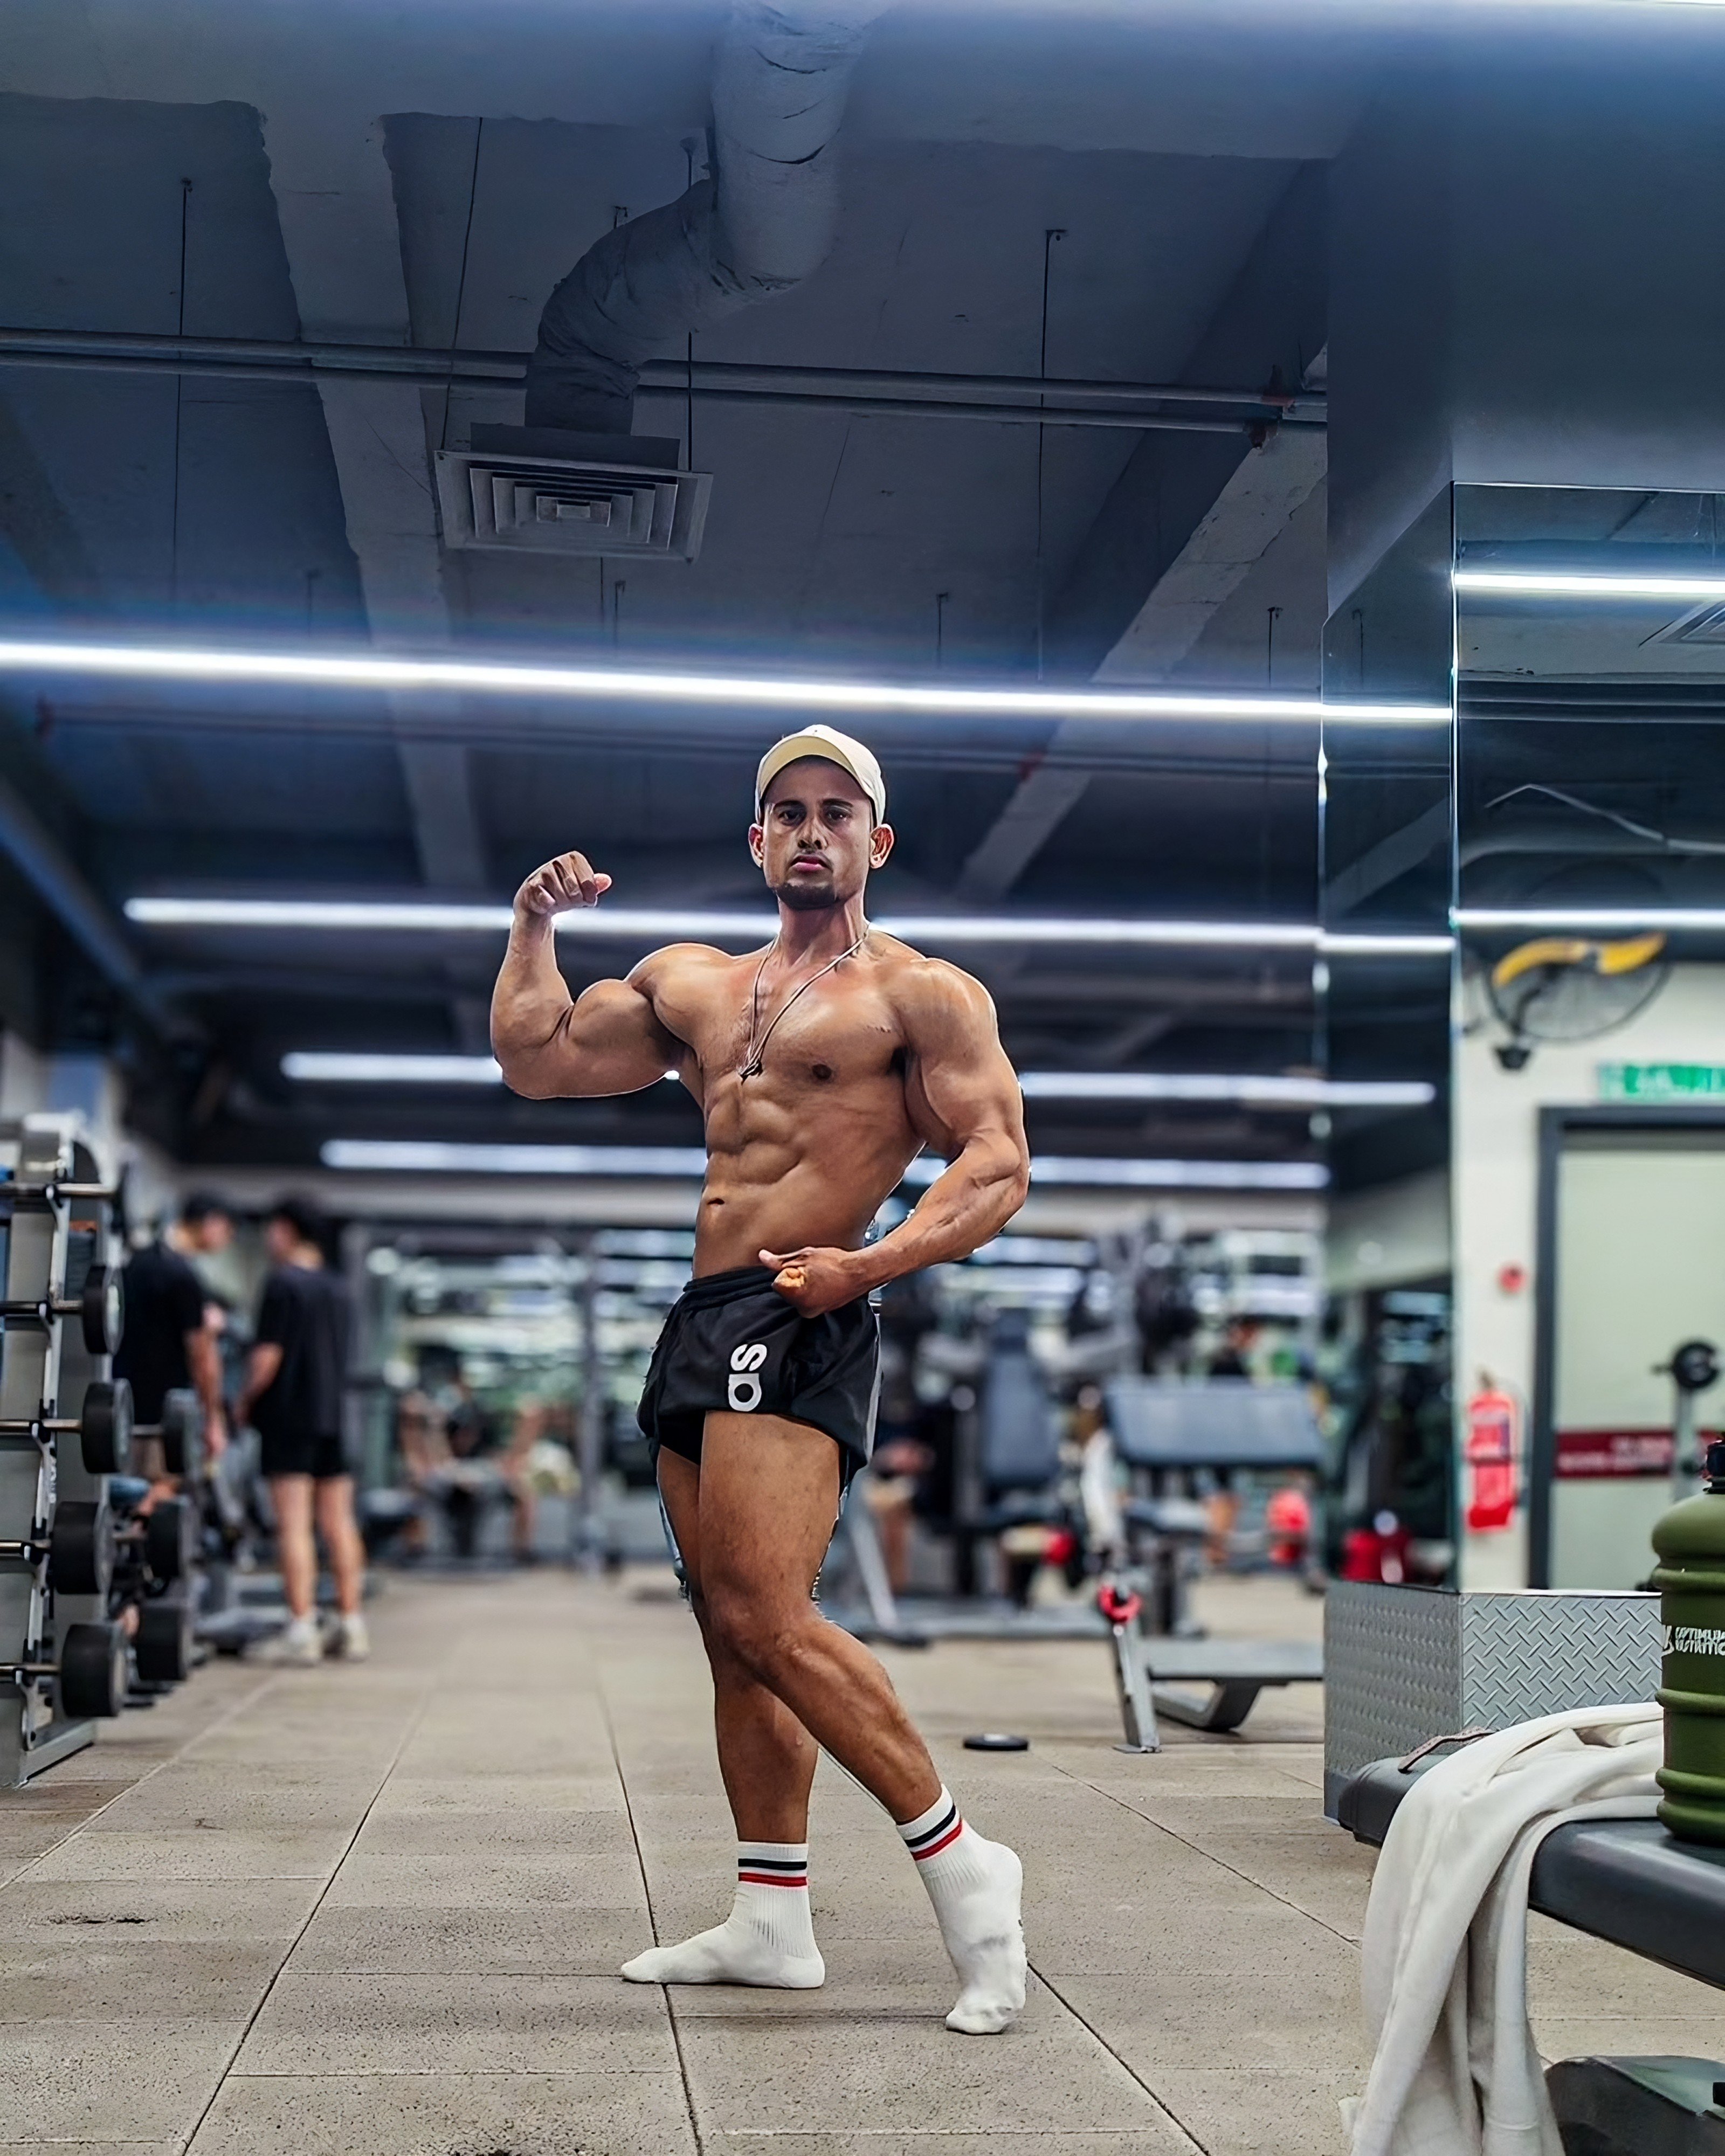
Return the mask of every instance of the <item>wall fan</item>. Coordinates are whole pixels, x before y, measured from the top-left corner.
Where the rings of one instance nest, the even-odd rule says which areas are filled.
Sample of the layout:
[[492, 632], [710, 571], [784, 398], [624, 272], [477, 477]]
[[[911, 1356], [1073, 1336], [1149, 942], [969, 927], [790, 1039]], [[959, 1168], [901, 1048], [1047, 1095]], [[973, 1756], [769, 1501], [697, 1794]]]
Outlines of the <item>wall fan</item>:
[[1491, 1009], [1510, 1037], [1494, 1050], [1503, 1069], [1512, 1071], [1526, 1067], [1536, 1044], [1582, 1041], [1605, 1034], [1626, 1023], [1650, 1004], [1663, 988], [1671, 971], [1662, 933], [1609, 940], [1553, 937], [1535, 939], [1518, 947], [1497, 963], [1487, 975], [1487, 993]]

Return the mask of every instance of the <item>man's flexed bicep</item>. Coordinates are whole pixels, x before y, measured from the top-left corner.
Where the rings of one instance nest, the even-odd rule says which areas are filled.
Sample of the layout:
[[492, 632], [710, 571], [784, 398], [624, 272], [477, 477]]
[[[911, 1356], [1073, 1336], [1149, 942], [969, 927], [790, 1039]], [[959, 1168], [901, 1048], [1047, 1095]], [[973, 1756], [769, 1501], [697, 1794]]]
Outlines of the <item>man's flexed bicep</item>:
[[890, 1241], [902, 1241], [918, 1265], [964, 1255], [998, 1231], [1021, 1205], [1029, 1183], [1029, 1155], [1019, 1086], [1000, 1042], [993, 1003], [978, 983], [954, 968], [927, 961], [899, 1008], [911, 1056], [906, 1096], [914, 1126], [927, 1143], [947, 1156], [950, 1164]]
[[491, 1012], [492, 1047], [510, 1087], [529, 1098], [596, 1096], [641, 1090], [681, 1063], [686, 1050], [660, 1023], [654, 1008], [650, 958], [625, 980], [602, 980], [572, 1000], [555, 958], [554, 921], [558, 913], [596, 903], [612, 880], [592, 869], [583, 855], [571, 853], [546, 865], [527, 879], [516, 896], [509, 947], [495, 988]]

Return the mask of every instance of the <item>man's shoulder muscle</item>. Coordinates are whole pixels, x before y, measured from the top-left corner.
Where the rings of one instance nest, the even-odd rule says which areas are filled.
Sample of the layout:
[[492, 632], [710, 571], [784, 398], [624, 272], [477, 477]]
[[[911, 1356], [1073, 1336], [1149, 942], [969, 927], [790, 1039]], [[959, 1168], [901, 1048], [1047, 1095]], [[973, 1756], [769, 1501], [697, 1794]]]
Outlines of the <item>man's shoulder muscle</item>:
[[889, 968], [888, 981], [893, 1001], [909, 1037], [952, 1037], [975, 1031], [991, 1035], [995, 1024], [993, 1000], [980, 982], [956, 965], [900, 944]]

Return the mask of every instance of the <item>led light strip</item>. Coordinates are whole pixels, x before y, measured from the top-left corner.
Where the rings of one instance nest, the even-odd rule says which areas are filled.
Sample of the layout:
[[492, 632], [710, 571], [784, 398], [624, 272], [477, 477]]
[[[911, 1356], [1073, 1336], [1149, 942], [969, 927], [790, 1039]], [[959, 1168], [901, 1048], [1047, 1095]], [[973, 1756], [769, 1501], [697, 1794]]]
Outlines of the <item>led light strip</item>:
[[[320, 1152], [324, 1166], [342, 1171], [562, 1177], [647, 1177], [678, 1179], [701, 1178], [706, 1173], [706, 1155], [698, 1147], [509, 1144], [330, 1139]], [[1326, 1187], [1327, 1169], [1319, 1163], [1126, 1159], [1038, 1157], [1031, 1163], [1032, 1183], [1080, 1187], [1311, 1191]], [[912, 1163], [902, 1179], [906, 1184], [927, 1186], [943, 1172], [944, 1163], [924, 1158]]]
[[[922, 915], [882, 917], [875, 926], [912, 942], [942, 945], [1036, 944], [1295, 949], [1340, 956], [1411, 955], [1447, 952], [1453, 940], [1447, 936], [1386, 934], [1327, 935], [1310, 924]], [[499, 934], [507, 932], [512, 911], [503, 905], [383, 901], [266, 900], [165, 896], [136, 896], [125, 903], [126, 917], [141, 926]], [[777, 933], [777, 920], [769, 913], [638, 909], [604, 905], [557, 916], [559, 932], [624, 941], [706, 938], [765, 943]]]
[[1223, 720], [1253, 722], [1336, 722], [1448, 726], [1450, 706], [1399, 702], [1323, 703], [1319, 699], [1194, 692], [990, 688], [647, 671], [352, 653], [274, 653], [0, 638], [0, 672], [228, 684], [556, 697], [787, 709], [1111, 720]]
[[1655, 601], [1725, 599], [1725, 578], [1701, 576], [1615, 574], [1571, 572], [1457, 568], [1452, 581], [1456, 592], [1484, 595], [1571, 597]]
[[[1134, 1072], [1029, 1072], [1019, 1075], [1024, 1097], [1038, 1100], [1219, 1101], [1293, 1108], [1322, 1106], [1425, 1106], [1435, 1097], [1435, 1086], [1425, 1081], [1340, 1081], [1270, 1075], [1217, 1075]], [[501, 1085], [503, 1071], [493, 1057], [440, 1054], [291, 1051], [280, 1060], [283, 1074], [295, 1081], [344, 1084]]]
[[1635, 908], [1575, 906], [1544, 909], [1460, 908], [1451, 916], [1458, 930], [1526, 931], [1596, 930], [1625, 933], [1689, 931], [1725, 932], [1725, 907], [1658, 907]]
[[1337, 1106], [1409, 1106], [1427, 1105], [1435, 1098], [1435, 1086], [1424, 1081], [1342, 1081], [1271, 1075], [1219, 1075], [1133, 1072], [1052, 1073], [1031, 1072], [1020, 1075], [1019, 1082], [1024, 1098], [1086, 1101], [1204, 1101], [1294, 1108]]

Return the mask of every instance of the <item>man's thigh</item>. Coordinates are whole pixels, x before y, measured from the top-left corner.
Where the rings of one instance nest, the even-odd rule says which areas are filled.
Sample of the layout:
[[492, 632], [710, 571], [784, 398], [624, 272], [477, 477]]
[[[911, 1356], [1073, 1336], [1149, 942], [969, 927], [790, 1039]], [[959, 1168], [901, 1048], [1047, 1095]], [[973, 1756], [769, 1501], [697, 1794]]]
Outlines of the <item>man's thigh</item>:
[[807, 1601], [836, 1523], [841, 1486], [840, 1450], [832, 1437], [809, 1425], [771, 1415], [714, 1411], [706, 1418], [699, 1480], [699, 1534], [702, 1579], [709, 1592], [721, 1584], [747, 1592], [752, 1599]]
[[291, 1531], [310, 1528], [312, 1517], [313, 1483], [311, 1475], [290, 1472], [266, 1476], [279, 1526]]

